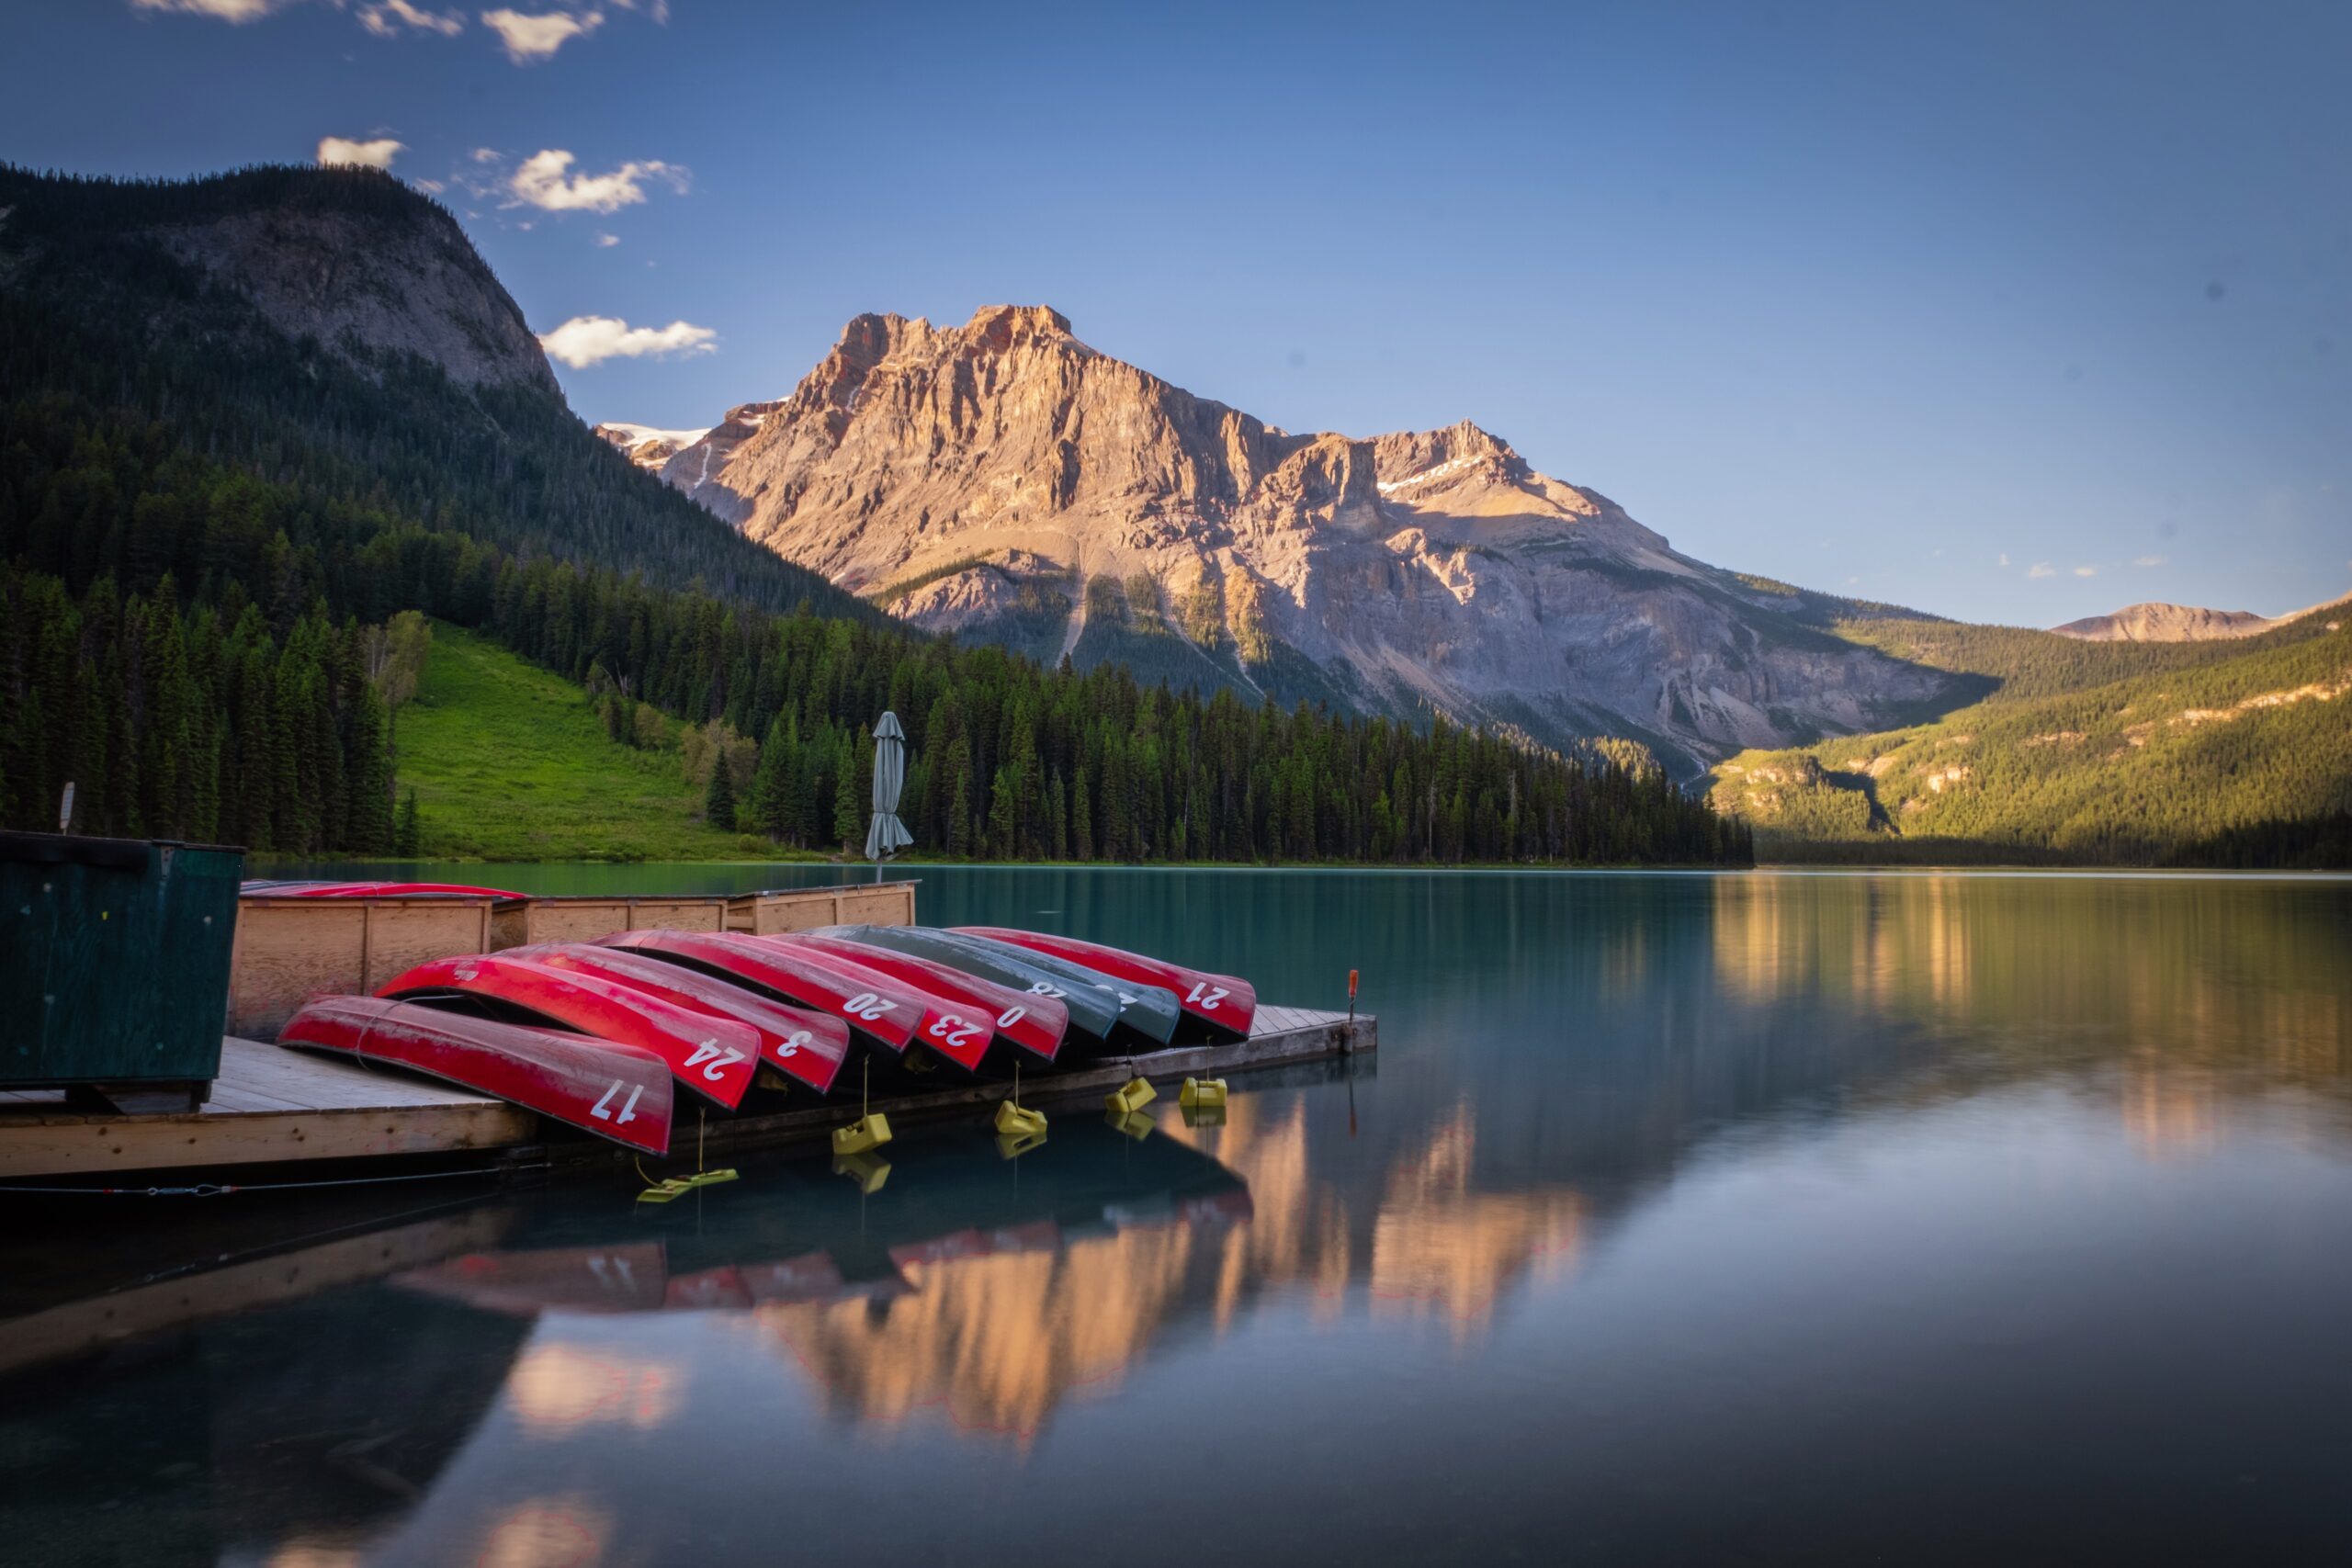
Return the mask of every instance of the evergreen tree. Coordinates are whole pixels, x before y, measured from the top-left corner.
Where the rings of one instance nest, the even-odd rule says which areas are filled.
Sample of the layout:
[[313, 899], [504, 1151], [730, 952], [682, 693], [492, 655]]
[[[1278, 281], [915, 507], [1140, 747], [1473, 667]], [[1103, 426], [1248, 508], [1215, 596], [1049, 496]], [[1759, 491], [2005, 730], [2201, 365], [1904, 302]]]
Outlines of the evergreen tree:
[[421, 821], [417, 794], [412, 787], [403, 795], [393, 838], [393, 852], [399, 858], [414, 859], [421, 853]]
[[713, 759], [705, 802], [705, 818], [709, 825], [723, 831], [733, 832], [736, 828], [736, 807], [730, 770], [726, 757], [722, 751]]

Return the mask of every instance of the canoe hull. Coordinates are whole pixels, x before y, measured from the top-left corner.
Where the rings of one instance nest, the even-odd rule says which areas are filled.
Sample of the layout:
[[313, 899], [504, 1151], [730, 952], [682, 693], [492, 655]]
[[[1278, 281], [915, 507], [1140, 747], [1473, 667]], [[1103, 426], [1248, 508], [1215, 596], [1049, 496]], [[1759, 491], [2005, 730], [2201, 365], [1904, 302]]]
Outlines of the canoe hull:
[[895, 1066], [906, 1059], [910, 1047], [937, 1024], [947, 1011], [945, 1004], [877, 973], [828, 959], [826, 955], [792, 948], [777, 939], [734, 933], [705, 933], [651, 930], [618, 932], [597, 940], [596, 945], [615, 947], [698, 970], [842, 1020], [854, 1038]]
[[973, 926], [950, 929], [1050, 954], [1121, 979], [1167, 987], [1174, 992], [1186, 1018], [1183, 1032], [1219, 1043], [1238, 1042], [1249, 1038], [1256, 1002], [1254, 987], [1242, 978], [1188, 968], [1159, 959], [1073, 938], [1007, 928]]
[[503, 955], [604, 976], [695, 1013], [729, 1019], [752, 1028], [759, 1036], [759, 1058], [818, 1094], [830, 1093], [850, 1048], [850, 1032], [841, 1019], [763, 997], [739, 985], [638, 953], [583, 942], [503, 950]]
[[503, 1100], [635, 1150], [660, 1155], [668, 1151], [673, 1106], [673, 1080], [667, 1064], [655, 1054], [638, 1047], [436, 1010], [415, 1003], [377, 998], [327, 997], [300, 1010], [279, 1036], [280, 1046], [298, 1046], [409, 1069]]
[[967, 1043], [956, 1037], [972, 1031], [980, 1049], [971, 1053], [971, 1066], [977, 1068], [991, 1037], [1026, 1054], [1040, 1065], [1050, 1066], [1057, 1058], [1069, 1027], [1069, 1011], [1061, 1001], [1045, 995], [1023, 992], [902, 951], [814, 933], [768, 939], [876, 971], [947, 1002], [953, 1016], [934, 1034], [927, 1030], [924, 1043], [937, 1048], [942, 1041], [953, 1040], [958, 1051]]
[[639, 1046], [664, 1059], [677, 1082], [726, 1110], [736, 1109], [751, 1085], [760, 1058], [760, 1038], [749, 1024], [689, 1010], [605, 976], [550, 965], [502, 953], [458, 955], [416, 965], [378, 988], [378, 996], [415, 999], [470, 998], [496, 1010], [518, 1011], [600, 1039]]

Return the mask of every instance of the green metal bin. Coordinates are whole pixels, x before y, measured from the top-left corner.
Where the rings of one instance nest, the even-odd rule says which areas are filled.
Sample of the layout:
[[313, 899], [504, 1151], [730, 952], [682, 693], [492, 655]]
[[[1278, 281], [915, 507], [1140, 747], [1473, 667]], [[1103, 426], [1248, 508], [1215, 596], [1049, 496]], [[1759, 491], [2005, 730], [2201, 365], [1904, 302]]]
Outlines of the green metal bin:
[[241, 849], [33, 833], [0, 832], [0, 1088], [209, 1082], [219, 1070], [243, 852]]

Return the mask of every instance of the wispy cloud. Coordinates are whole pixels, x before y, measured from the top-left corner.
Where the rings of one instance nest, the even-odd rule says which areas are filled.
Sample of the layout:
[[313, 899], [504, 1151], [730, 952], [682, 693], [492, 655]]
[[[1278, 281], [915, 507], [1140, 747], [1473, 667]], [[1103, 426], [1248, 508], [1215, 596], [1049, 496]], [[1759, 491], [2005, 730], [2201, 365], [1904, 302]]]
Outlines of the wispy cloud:
[[208, 16], [237, 26], [260, 19], [295, 0], [130, 0], [133, 10], [180, 13]]
[[2168, 564], [2168, 556], [2158, 555], [2144, 555], [2134, 558], [2132, 563], [2135, 567], [2145, 568], [2160, 567]]
[[2028, 575], [2030, 579], [2043, 579], [2056, 576], [2056, 570], [2049, 562], [2037, 562], [2029, 569]]
[[620, 243], [619, 236], [607, 232], [599, 232], [595, 238], [595, 243], [600, 248], [617, 246]]
[[363, 141], [333, 136], [321, 138], [315, 157], [320, 164], [360, 165], [389, 171], [396, 155], [404, 150], [404, 144], [390, 138], [380, 138]]
[[2006, 570], [2011, 566], [2010, 557], [2005, 552], [2001, 552], [1998, 557], [1998, 566]]
[[2088, 578], [2096, 576], [2098, 570], [2095, 566], [2087, 565], [2082, 565], [2073, 568], [2073, 575], [2081, 578]]
[[690, 173], [684, 168], [656, 161], [626, 163], [608, 174], [569, 174], [575, 155], [563, 150], [542, 150], [515, 168], [506, 185], [515, 202], [553, 211], [582, 210], [606, 213], [646, 200], [645, 181], [658, 179], [682, 193], [689, 187]]
[[538, 338], [548, 355], [574, 368], [585, 368], [616, 357], [664, 356], [683, 353], [715, 352], [716, 331], [678, 320], [662, 328], [632, 327], [619, 318], [583, 316], [571, 319]]
[[355, 12], [362, 27], [373, 35], [388, 38], [396, 36], [404, 29], [432, 31], [445, 37], [456, 37], [466, 26], [462, 12], [453, 11], [443, 13], [423, 9], [406, 0], [382, 0], [379, 3], [363, 5]]
[[594, 9], [577, 14], [560, 10], [533, 15], [503, 8], [481, 13], [481, 23], [499, 35], [511, 61], [525, 65], [551, 57], [568, 40], [593, 33], [604, 22], [603, 13]]

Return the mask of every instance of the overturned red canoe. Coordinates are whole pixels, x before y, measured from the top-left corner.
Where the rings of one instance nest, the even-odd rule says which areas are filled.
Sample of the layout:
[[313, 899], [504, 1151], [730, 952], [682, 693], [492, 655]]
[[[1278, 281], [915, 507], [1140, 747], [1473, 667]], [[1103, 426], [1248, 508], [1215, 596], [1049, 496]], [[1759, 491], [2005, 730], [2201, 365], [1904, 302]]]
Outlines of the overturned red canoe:
[[[975, 975], [963, 972], [919, 955], [842, 938], [812, 933], [765, 938], [857, 964], [915, 987], [951, 1004], [957, 1011], [951, 1029], [985, 1029], [1048, 1065], [1054, 1062], [1069, 1029], [1069, 1013], [1065, 1002], [1050, 996], [1023, 992]], [[933, 1035], [924, 1042], [933, 1044], [940, 1036]]]
[[1193, 1032], [1218, 1041], [1240, 1041], [1249, 1037], [1255, 1007], [1255, 988], [1239, 977], [1196, 970], [1156, 958], [1069, 937], [1003, 928], [974, 926], [952, 929], [1040, 952], [1119, 978], [1173, 990]]
[[300, 1010], [280, 1033], [277, 1042], [404, 1067], [503, 1100], [629, 1147], [656, 1154], [668, 1152], [673, 1091], [668, 1066], [659, 1055], [639, 1047], [432, 1009], [416, 1003], [364, 997], [319, 998]]
[[560, 968], [597, 974], [692, 1011], [745, 1023], [759, 1034], [761, 1058], [820, 1094], [831, 1090], [849, 1049], [849, 1029], [840, 1019], [757, 994], [746, 987], [685, 966], [620, 948], [587, 942], [568, 942], [504, 949], [501, 956], [526, 959]]
[[242, 891], [251, 897], [485, 897], [502, 900], [518, 900], [526, 897], [519, 892], [471, 885], [423, 882], [279, 882], [254, 880], [243, 883]]
[[855, 1037], [896, 1059], [918, 1040], [959, 1066], [974, 1066], [990, 1041], [986, 1029], [966, 1024], [950, 1004], [892, 977], [810, 949], [770, 939], [740, 934], [649, 930], [621, 932], [599, 939], [597, 944], [644, 953], [770, 992], [786, 999], [842, 1018]]
[[665, 1061], [677, 1081], [729, 1111], [739, 1105], [756, 1071], [761, 1040], [751, 1025], [678, 1006], [606, 976], [558, 967], [502, 953], [457, 955], [417, 965], [379, 987], [377, 995], [413, 999], [437, 997], [471, 999], [499, 1012], [517, 1013], [590, 1035], [650, 1050]]

